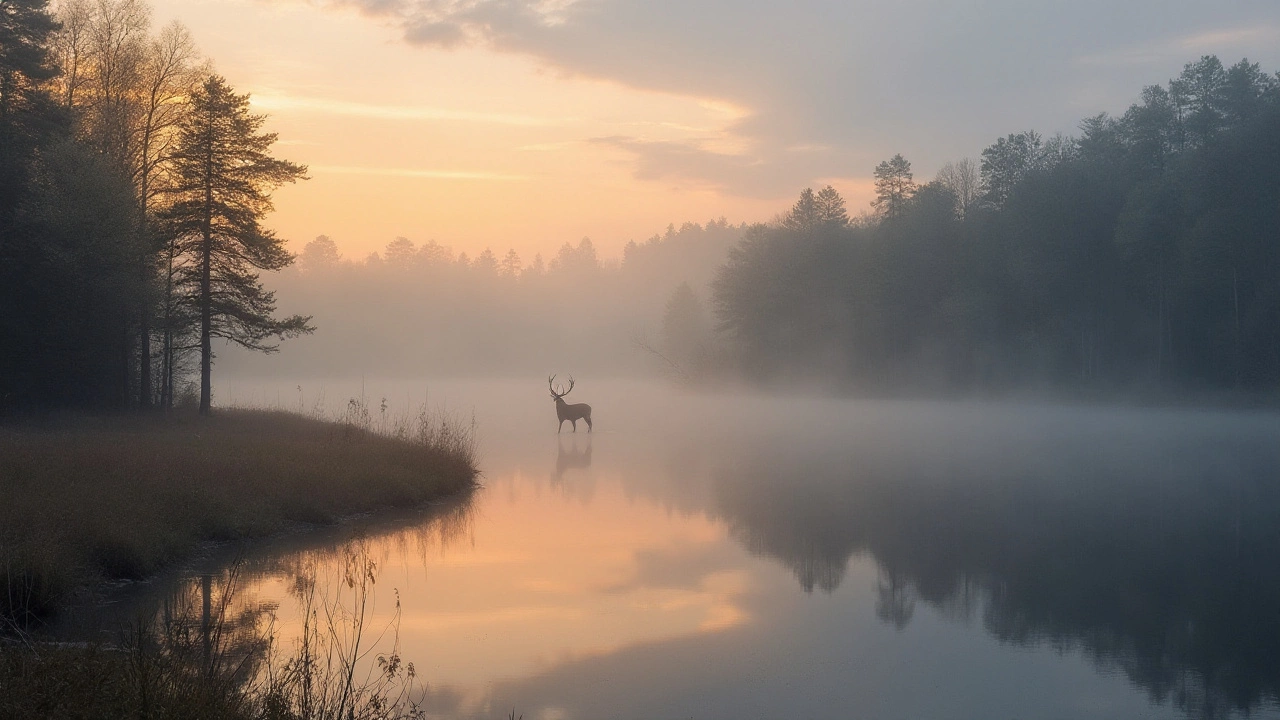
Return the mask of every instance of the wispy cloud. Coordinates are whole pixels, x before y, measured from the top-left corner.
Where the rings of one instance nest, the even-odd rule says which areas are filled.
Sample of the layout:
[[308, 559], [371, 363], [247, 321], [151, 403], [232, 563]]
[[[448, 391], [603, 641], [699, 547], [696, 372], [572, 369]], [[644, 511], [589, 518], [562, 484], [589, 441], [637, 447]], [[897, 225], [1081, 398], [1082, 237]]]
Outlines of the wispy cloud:
[[1263, 43], [1273, 43], [1280, 39], [1280, 26], [1254, 26], [1205, 32], [1181, 37], [1179, 43], [1185, 50], [1208, 51], [1246, 47]]
[[[1081, 115], [1122, 108], [1146, 84], [1163, 81], [1183, 63], [1212, 52], [1230, 61], [1245, 55], [1271, 69], [1280, 62], [1280, 5], [1273, 0], [1210, 3], [1200, 0], [1017, 0], [885, 2], [881, 0], [662, 0], [305, 0], [322, 6], [352, 8], [400, 30], [406, 43], [437, 48], [471, 47], [528, 57], [568, 77], [587, 77], [701, 101], [708, 120], [647, 127], [616, 127], [618, 137], [595, 142], [629, 154], [638, 178], [698, 181], [736, 194], [758, 195], [782, 186], [801, 187], [817, 178], [866, 172], [885, 157], [899, 151], [924, 167], [948, 157], [977, 153], [982, 145], [1007, 131], [1034, 126], [1047, 133], [1074, 128]], [[1076, 104], [1083, 88], [1095, 88], [1085, 108]]]
[[779, 172], [760, 154], [723, 152], [706, 140], [674, 141], [657, 141], [625, 136], [595, 137], [588, 142], [601, 147], [607, 147], [627, 153], [635, 163], [633, 174], [639, 180], [664, 180], [721, 190], [730, 190], [747, 196], [772, 197], [787, 193], [798, 180], [793, 173]]
[[1188, 53], [1202, 53], [1209, 54], [1247, 51], [1280, 42], [1280, 25], [1265, 24], [1244, 27], [1217, 29], [1175, 36], [1152, 42], [1143, 43], [1110, 51], [1079, 56], [1075, 60], [1076, 65], [1089, 66], [1120, 66], [1164, 63], [1171, 59], [1191, 60]]
[[560, 126], [577, 122], [572, 118], [552, 118], [510, 113], [493, 113], [423, 106], [405, 106], [374, 104], [286, 94], [268, 91], [254, 94], [251, 98], [252, 105], [257, 109], [277, 111], [298, 111], [389, 120], [471, 122], [523, 126]]
[[549, 152], [560, 151], [580, 145], [581, 141], [572, 140], [568, 141], [550, 142], [528, 144], [519, 147], [517, 150], [535, 152]]
[[428, 169], [365, 167], [355, 166], [311, 165], [308, 169], [314, 174], [339, 174], [436, 179], [490, 181], [524, 181], [531, 180], [531, 176], [481, 171], [467, 171]]

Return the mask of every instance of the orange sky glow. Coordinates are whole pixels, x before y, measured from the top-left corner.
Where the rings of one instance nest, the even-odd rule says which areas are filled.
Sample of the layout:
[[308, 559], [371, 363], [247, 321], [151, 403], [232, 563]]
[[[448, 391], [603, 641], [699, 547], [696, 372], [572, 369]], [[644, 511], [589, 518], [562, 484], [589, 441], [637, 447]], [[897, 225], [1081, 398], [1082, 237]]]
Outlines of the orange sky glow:
[[177, 20], [188, 26], [200, 50], [237, 90], [248, 93], [280, 137], [277, 154], [310, 167], [311, 180], [279, 190], [270, 224], [295, 250], [319, 234], [329, 234], [349, 258], [360, 259], [401, 235], [419, 243], [433, 240], [474, 256], [487, 247], [500, 256], [513, 247], [526, 261], [589, 235], [605, 259], [617, 259], [627, 240], [642, 241], [670, 225], [724, 218], [732, 223], [768, 221], [790, 207], [803, 188], [831, 185], [843, 194], [853, 217], [870, 209], [872, 168], [898, 152], [912, 162], [917, 182], [928, 182], [945, 162], [976, 156], [999, 137], [1033, 128], [1044, 136], [1078, 133], [1082, 117], [1123, 114], [1145, 85], [1165, 82], [1202, 54], [1280, 65], [1280, 16], [1273, 1], [1211, 4], [1196, 0], [1004, 0], [986, 4], [809, 0], [755, 3], [666, 0], [154, 0], [154, 26]]
[[[713, 151], [750, 156], [750, 143], [734, 133], [733, 125], [753, 111], [721, 100], [638, 90], [615, 83], [567, 75], [524, 57], [474, 48], [446, 50], [410, 46], [391, 28], [347, 10], [321, 9], [305, 3], [244, 0], [159, 0], [155, 5], [155, 26], [177, 19], [190, 27], [201, 51], [239, 91], [251, 93], [254, 110], [271, 115], [267, 128], [280, 134], [276, 154], [310, 166], [310, 180], [280, 189], [275, 196], [277, 210], [267, 222], [295, 251], [318, 234], [330, 235], [347, 258], [362, 258], [400, 235], [420, 243], [432, 239], [473, 255], [487, 247], [500, 254], [513, 247], [529, 262], [535, 252], [551, 255], [562, 243], [590, 236], [604, 258], [617, 258], [627, 240], [641, 241], [673, 224], [724, 217], [734, 223], [767, 220], [790, 205], [794, 197], [741, 197], [705, 183], [639, 178], [624, 152], [596, 139], [626, 136], [652, 141], [697, 141]], [[870, 199], [867, 179], [818, 179], [845, 192], [856, 215]]]

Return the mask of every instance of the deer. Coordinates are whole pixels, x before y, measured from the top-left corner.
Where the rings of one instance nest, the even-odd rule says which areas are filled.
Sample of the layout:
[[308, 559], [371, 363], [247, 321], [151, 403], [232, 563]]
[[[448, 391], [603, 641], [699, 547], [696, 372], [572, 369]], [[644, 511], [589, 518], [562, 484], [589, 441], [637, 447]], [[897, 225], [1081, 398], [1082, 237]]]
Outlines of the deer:
[[575, 382], [570, 375], [568, 388], [559, 393], [553, 383], [556, 375], [551, 375], [548, 380], [551, 396], [556, 404], [556, 409], [559, 422], [557, 434], [561, 432], [563, 424], [566, 420], [573, 424], [573, 432], [576, 432], [576, 422], [580, 419], [585, 420], [588, 426], [588, 432], [592, 432], [591, 407], [584, 403], [576, 404], [568, 404], [562, 398], [572, 391]]

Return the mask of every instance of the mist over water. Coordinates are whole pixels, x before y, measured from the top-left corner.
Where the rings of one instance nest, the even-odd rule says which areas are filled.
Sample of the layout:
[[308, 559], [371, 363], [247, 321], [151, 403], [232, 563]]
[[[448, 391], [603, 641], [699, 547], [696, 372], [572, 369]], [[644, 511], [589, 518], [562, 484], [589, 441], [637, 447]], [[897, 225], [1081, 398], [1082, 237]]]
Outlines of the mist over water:
[[421, 717], [464, 718], [1280, 718], [1280, 75], [1275, 66], [1280, 4], [1129, 1], [1091, 9], [934, 3], [388, 2], [281, 3], [18, 0], [0, 15], [0, 715], [47, 716], [58, 703], [95, 716], [245, 716]]
[[[446, 717], [494, 717], [514, 709], [528, 717], [1061, 717], [1279, 717], [1280, 629], [1273, 618], [1280, 603], [1280, 488], [1280, 414], [1055, 405], [865, 401], [759, 394], [690, 393], [659, 382], [602, 381], [580, 376], [568, 400], [593, 404], [595, 431], [555, 434], [556, 413], [543, 379], [439, 383], [364, 378], [301, 386], [239, 380], [216, 389], [222, 400], [339, 412], [362, 392], [377, 425], [384, 397], [388, 416], [427, 404], [476, 419], [484, 487], [443, 521], [411, 518], [368, 529], [381, 569], [376, 606], [384, 614], [399, 591], [401, 650], [429, 684], [428, 708]], [[307, 557], [325, 566], [324, 544], [299, 552], [296, 546], [262, 550], [283, 559], [253, 589], [257, 597], [279, 602], [280, 628], [289, 629], [291, 569]]]

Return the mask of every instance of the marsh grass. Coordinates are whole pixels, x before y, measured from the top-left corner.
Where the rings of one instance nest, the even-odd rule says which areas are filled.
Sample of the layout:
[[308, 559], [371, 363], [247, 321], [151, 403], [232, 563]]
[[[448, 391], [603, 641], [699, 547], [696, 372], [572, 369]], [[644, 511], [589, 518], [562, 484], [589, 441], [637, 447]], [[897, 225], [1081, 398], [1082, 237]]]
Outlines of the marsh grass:
[[274, 632], [275, 606], [250, 603], [237, 596], [241, 577], [239, 565], [216, 577], [207, 574], [180, 587], [153, 616], [139, 619], [125, 628], [116, 643], [73, 646], [29, 642], [0, 648], [0, 718], [100, 718], [104, 717], [253, 719], [258, 720], [414, 720], [425, 716], [414, 700], [422, 694], [413, 664], [402, 660], [398, 650], [399, 600], [391, 619], [381, 626], [370, 626], [372, 590], [379, 571], [366, 542], [358, 540], [343, 545], [337, 576], [318, 579], [315, 563], [305, 566], [295, 579], [293, 591], [301, 603], [302, 631], [283, 653]]
[[341, 551], [340, 573], [325, 584], [318, 580], [315, 565], [309, 565], [296, 577], [292, 592], [301, 604], [302, 630], [293, 641], [293, 650], [282, 659], [266, 663], [266, 669], [250, 692], [265, 718], [320, 720], [379, 720], [395, 718], [413, 719], [426, 717], [417, 701], [422, 694], [414, 664], [401, 658], [398, 632], [402, 606], [397, 592], [393, 617], [383, 627], [370, 626], [372, 591], [379, 571], [366, 542], [358, 541], [346, 544]]
[[256, 539], [300, 523], [331, 523], [345, 516], [386, 508], [411, 506], [473, 488], [477, 474], [474, 425], [442, 413], [424, 412], [393, 420], [371, 412], [362, 401], [353, 400], [338, 418], [277, 411], [229, 408], [206, 418], [184, 412], [166, 416], [65, 416], [11, 421], [0, 426], [0, 633], [33, 626], [51, 617], [75, 592], [105, 581], [142, 579], [196, 551], [204, 542]]

